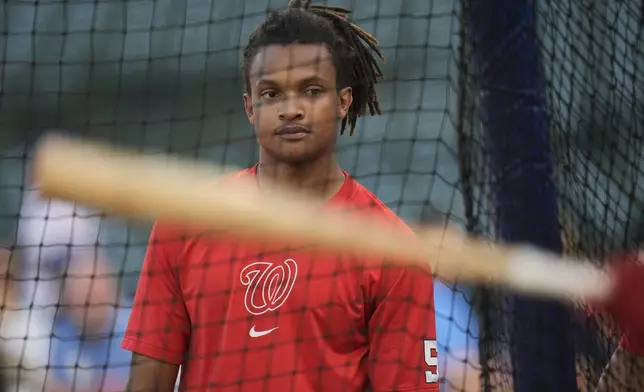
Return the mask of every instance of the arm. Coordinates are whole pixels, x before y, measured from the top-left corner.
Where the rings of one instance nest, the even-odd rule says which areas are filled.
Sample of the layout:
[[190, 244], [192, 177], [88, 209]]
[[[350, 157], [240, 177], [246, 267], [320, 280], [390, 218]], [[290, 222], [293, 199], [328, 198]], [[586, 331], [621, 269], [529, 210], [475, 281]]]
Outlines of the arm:
[[162, 361], [139, 354], [134, 353], [132, 358], [130, 374], [130, 378], [126, 392], [172, 392], [174, 388], [179, 369], [179, 365]]
[[374, 392], [389, 391], [438, 391], [439, 381], [434, 301], [433, 282], [430, 272], [412, 268], [385, 268], [368, 271], [368, 293], [371, 315], [368, 325], [370, 346], [369, 359], [369, 378]]
[[167, 233], [157, 225], [153, 228], [131, 312], [122, 347], [134, 353], [128, 388], [128, 392], [166, 392], [173, 391], [179, 367], [183, 362], [189, 344], [190, 328], [189, 319], [182, 296], [177, 267], [182, 244], [180, 237]]

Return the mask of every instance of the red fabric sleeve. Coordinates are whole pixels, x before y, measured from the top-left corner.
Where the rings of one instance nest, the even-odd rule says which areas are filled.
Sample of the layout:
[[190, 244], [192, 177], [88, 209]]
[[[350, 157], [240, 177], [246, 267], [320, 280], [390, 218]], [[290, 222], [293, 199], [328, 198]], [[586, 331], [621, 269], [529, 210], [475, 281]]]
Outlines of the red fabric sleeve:
[[619, 344], [623, 349], [632, 354], [639, 357], [643, 357], [644, 355], [644, 346], [640, 344], [641, 345], [636, 345], [632, 344], [627, 335], [622, 335], [621, 340], [620, 338]]
[[140, 277], [138, 284], [131, 314], [122, 344], [122, 348], [151, 358], [170, 363], [181, 365], [186, 354], [190, 335], [190, 323], [183, 299], [177, 270], [179, 266], [178, 260], [182, 247], [182, 241], [181, 236], [176, 234], [172, 235], [170, 230], [162, 230], [157, 223], [152, 231]]
[[395, 391], [438, 391], [438, 365], [434, 301], [433, 280], [430, 272], [412, 268], [392, 268], [369, 270], [369, 295], [372, 311], [368, 325], [370, 345], [369, 362], [369, 376], [374, 392]]
[[635, 355], [640, 356], [644, 354], [644, 305], [641, 299], [644, 292], [644, 267], [638, 260], [638, 256], [636, 252], [617, 254], [612, 258], [610, 267], [615, 284], [615, 288], [605, 307], [616, 321], [623, 334], [619, 344], [627, 351]]
[[644, 295], [644, 267], [637, 252], [626, 252], [616, 254], [611, 257], [609, 266], [614, 284], [614, 288], [608, 299], [593, 306], [604, 308], [616, 323], [618, 328], [623, 335], [619, 345], [632, 354], [639, 356], [644, 355], [644, 303], [641, 299]]

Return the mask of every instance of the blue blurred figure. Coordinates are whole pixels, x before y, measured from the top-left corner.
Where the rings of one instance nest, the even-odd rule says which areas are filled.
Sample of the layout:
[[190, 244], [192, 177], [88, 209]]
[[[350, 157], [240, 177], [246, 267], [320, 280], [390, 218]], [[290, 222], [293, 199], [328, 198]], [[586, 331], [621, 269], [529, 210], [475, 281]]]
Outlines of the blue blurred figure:
[[[105, 250], [98, 244], [102, 217], [97, 211], [63, 201], [42, 199], [35, 184], [31, 184], [27, 170], [23, 178], [25, 186], [18, 225], [17, 246], [20, 256], [20, 264], [17, 269], [21, 308], [20, 318], [12, 316], [15, 333], [34, 343], [22, 349], [40, 367], [46, 362], [46, 380], [42, 389], [47, 392], [121, 392], [125, 389], [129, 374], [130, 353], [119, 348], [130, 312], [130, 304], [120, 296], [118, 278], [112, 271]], [[35, 389], [40, 390], [39, 383], [35, 382]]]
[[125, 390], [129, 375], [131, 352], [119, 348], [121, 343], [130, 313], [130, 305], [120, 305], [113, 313], [111, 319], [101, 331], [97, 331], [80, 339], [82, 332], [77, 323], [64, 315], [56, 318], [52, 343], [52, 350], [49, 363], [51, 374], [55, 379], [57, 385], [64, 386], [76, 392], [121, 392]]

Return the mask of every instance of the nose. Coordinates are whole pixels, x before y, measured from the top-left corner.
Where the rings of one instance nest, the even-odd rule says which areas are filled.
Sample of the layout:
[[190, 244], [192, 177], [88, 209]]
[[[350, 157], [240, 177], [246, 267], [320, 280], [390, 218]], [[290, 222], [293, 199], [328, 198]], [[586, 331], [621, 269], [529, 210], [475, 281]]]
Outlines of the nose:
[[300, 101], [297, 97], [289, 97], [283, 101], [279, 111], [279, 119], [282, 121], [288, 122], [300, 120], [304, 119], [304, 111]]

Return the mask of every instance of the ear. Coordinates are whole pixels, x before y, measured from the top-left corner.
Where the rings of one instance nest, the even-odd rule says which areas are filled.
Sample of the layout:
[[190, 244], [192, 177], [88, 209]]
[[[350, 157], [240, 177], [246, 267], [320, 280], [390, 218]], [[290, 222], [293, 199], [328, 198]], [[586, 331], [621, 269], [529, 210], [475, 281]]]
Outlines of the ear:
[[338, 92], [338, 117], [343, 120], [346, 116], [353, 101], [352, 91], [352, 87], [345, 87]]
[[248, 118], [251, 125], [254, 125], [254, 109], [252, 101], [252, 97], [247, 93], [244, 93], [243, 96], [245, 110]]

